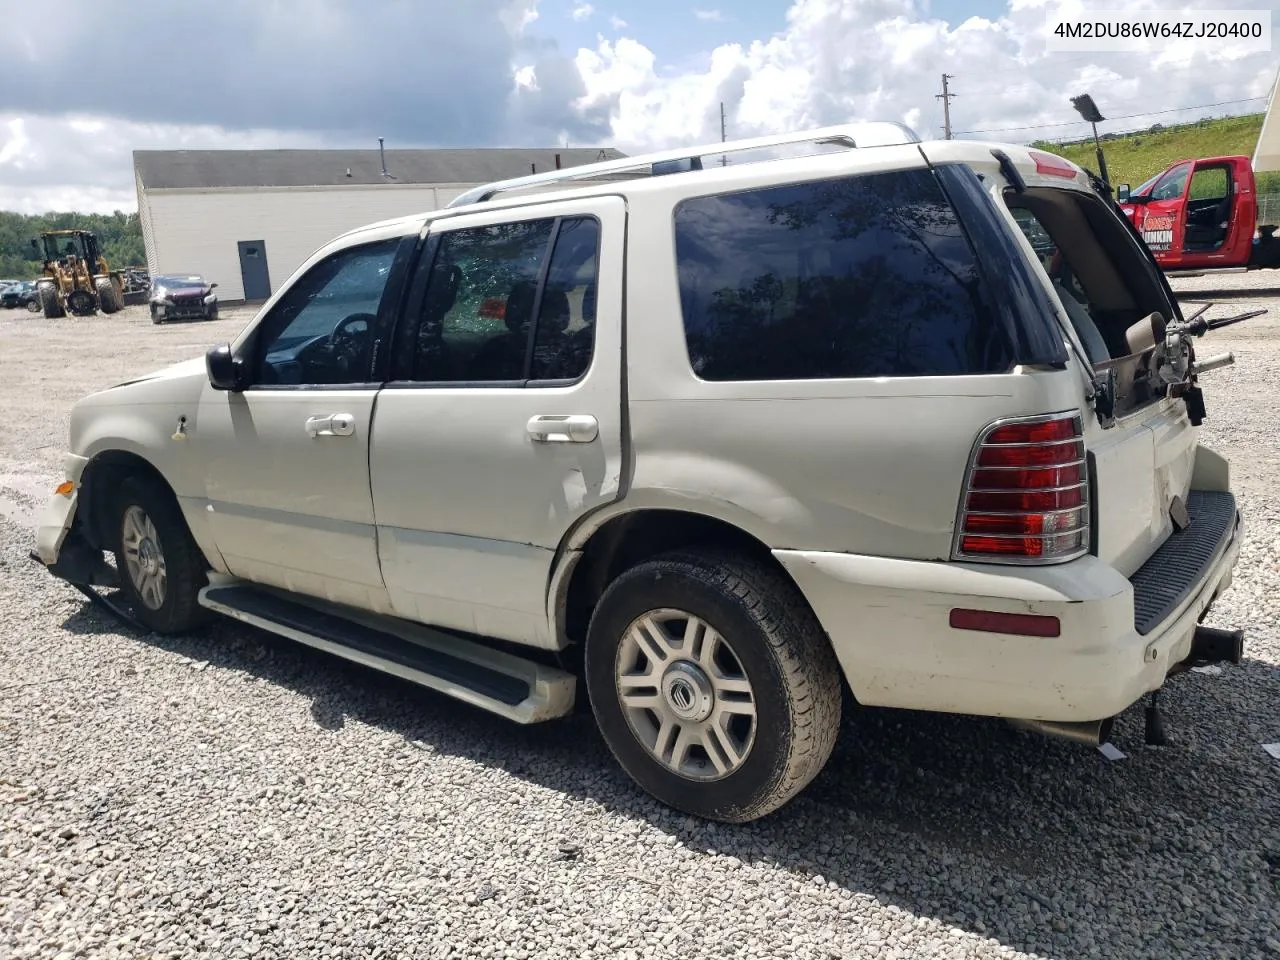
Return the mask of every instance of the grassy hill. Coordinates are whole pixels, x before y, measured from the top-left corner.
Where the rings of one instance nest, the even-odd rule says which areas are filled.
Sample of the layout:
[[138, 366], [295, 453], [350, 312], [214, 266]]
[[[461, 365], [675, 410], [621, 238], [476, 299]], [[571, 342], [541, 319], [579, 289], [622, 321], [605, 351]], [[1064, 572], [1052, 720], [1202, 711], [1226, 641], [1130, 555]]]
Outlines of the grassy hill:
[[[1103, 139], [1103, 147], [1112, 184], [1128, 183], [1134, 188], [1176, 161], [1204, 157], [1238, 155], [1253, 156], [1263, 119], [1263, 113], [1243, 116], [1201, 120], [1194, 123], [1162, 127], [1158, 124], [1150, 130]], [[1035, 145], [1052, 151], [1096, 172], [1097, 165], [1093, 140], [1065, 143], [1042, 142]], [[1259, 175], [1259, 191], [1263, 193], [1280, 193], [1280, 173]]]

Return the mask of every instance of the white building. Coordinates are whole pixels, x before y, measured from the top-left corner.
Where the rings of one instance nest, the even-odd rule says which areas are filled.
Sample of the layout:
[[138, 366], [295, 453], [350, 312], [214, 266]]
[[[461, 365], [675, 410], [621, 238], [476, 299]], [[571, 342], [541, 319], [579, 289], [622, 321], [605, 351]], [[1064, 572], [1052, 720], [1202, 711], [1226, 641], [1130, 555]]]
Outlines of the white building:
[[1280, 68], [1278, 71], [1269, 99], [1267, 108], [1252, 162], [1255, 173], [1280, 172]]
[[623, 156], [613, 149], [586, 148], [538, 149], [498, 148], [486, 149], [374, 150], [221, 150], [137, 151], [133, 154], [139, 214], [151, 274], [196, 273], [218, 284], [222, 301], [264, 300], [322, 245], [344, 231], [379, 220], [441, 208], [469, 188], [487, 182]]

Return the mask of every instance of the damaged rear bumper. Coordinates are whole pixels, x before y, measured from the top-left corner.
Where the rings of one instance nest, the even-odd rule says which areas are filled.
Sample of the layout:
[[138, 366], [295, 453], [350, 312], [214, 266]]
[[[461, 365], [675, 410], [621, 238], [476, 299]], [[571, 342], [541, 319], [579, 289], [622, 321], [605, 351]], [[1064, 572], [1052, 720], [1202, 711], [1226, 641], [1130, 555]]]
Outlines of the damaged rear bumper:
[[[1170, 538], [1151, 560], [1168, 568], [1167, 589], [1153, 587], [1136, 574], [1133, 581], [1092, 555], [1058, 566], [1031, 568], [886, 559], [820, 552], [774, 551], [821, 620], [856, 699], [866, 705], [1065, 723], [1093, 723], [1116, 715], [1162, 685], [1168, 676], [1211, 656], [1218, 660], [1239, 659], [1238, 636], [1217, 636], [1200, 625], [1215, 600], [1229, 586], [1243, 539], [1243, 523], [1232, 497], [1228, 505], [1219, 499], [1216, 526], [1207, 544], [1190, 529]], [[956, 608], [1057, 619], [1060, 630], [1055, 636], [1027, 636], [953, 628], [948, 615]]]

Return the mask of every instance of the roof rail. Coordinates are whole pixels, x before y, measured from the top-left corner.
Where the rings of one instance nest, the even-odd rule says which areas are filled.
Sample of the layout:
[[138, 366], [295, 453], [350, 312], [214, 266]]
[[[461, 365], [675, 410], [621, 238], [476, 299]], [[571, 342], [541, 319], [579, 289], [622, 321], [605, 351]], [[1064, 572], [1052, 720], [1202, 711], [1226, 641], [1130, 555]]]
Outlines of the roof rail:
[[830, 126], [791, 133], [685, 147], [567, 168], [498, 181], [472, 188], [449, 203], [448, 209], [487, 201], [499, 193], [557, 183], [601, 178], [628, 179], [703, 169], [702, 158], [800, 144], [832, 144], [856, 148], [920, 143], [918, 136], [907, 126], [894, 122], [872, 122]]

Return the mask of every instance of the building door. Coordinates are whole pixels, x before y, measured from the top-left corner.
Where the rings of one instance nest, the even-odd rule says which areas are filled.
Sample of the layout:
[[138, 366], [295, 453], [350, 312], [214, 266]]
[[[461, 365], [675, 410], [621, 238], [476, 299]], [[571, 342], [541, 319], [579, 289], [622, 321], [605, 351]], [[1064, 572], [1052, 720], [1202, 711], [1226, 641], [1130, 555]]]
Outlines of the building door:
[[245, 301], [260, 301], [268, 299], [272, 295], [264, 242], [259, 241], [238, 241], [238, 248]]

